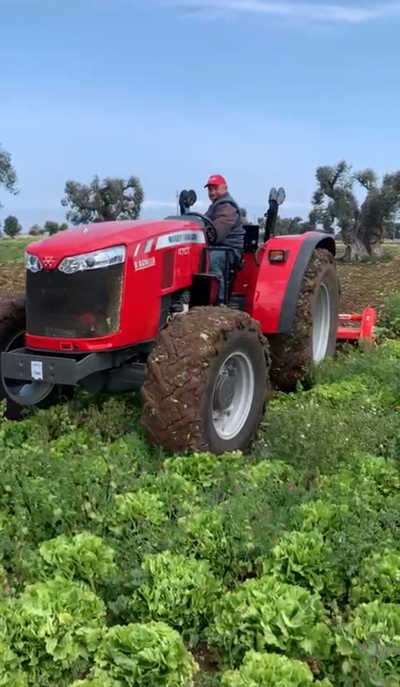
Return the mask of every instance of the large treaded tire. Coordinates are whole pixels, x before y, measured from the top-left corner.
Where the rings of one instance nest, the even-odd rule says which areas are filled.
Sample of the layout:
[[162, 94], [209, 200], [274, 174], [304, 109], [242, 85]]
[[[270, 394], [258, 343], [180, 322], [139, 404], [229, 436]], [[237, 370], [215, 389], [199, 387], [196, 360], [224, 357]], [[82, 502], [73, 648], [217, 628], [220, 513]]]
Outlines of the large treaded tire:
[[[269, 374], [270, 361], [267, 341], [261, 332], [259, 324], [246, 313], [224, 307], [210, 307], [195, 307], [188, 312], [175, 316], [167, 327], [161, 331], [155, 348], [149, 358], [146, 379], [141, 393], [144, 403], [142, 421], [151, 443], [171, 452], [208, 451], [216, 455], [233, 450], [246, 450], [255, 436], [270, 393]], [[251, 361], [254, 374], [255, 384], [252, 404], [244, 426], [233, 439], [227, 440], [221, 438], [214, 429], [212, 409], [214, 384], [221, 366], [229, 355], [242, 350]]]
[[[12, 339], [26, 330], [26, 303], [24, 295], [20, 294], [14, 297], [9, 297], [5, 298], [0, 301], [0, 353], [6, 350]], [[18, 420], [22, 418], [28, 406], [21, 405], [10, 398], [7, 393], [4, 387], [1, 374], [0, 375], [0, 401], [6, 400], [6, 408], [5, 417], [10, 420]], [[74, 387], [56, 387], [46, 398], [34, 407], [44, 409], [49, 407], [60, 401], [72, 398], [74, 391]]]
[[317, 248], [314, 252], [303, 278], [301, 290], [299, 295], [292, 333], [272, 335], [268, 336], [271, 359], [271, 379], [275, 387], [282, 391], [291, 391], [295, 389], [298, 382], [308, 385], [311, 383], [310, 368], [313, 362], [312, 337], [313, 327], [312, 316], [314, 304], [321, 284], [325, 285], [328, 291], [330, 299], [330, 326], [329, 339], [326, 351], [325, 358], [331, 357], [335, 354], [337, 339], [337, 330], [339, 318], [339, 289], [338, 278], [333, 256], [327, 249]]

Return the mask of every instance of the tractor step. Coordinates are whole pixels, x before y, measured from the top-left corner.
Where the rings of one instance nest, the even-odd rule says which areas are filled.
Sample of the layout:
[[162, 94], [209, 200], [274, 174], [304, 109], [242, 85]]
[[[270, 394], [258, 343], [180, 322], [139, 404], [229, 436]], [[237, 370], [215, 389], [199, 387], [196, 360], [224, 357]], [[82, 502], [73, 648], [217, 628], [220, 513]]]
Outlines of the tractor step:
[[339, 325], [337, 333], [337, 339], [343, 341], [360, 341], [373, 342], [375, 338], [375, 331], [374, 331], [377, 318], [376, 311], [371, 306], [364, 309], [363, 314], [339, 314]]

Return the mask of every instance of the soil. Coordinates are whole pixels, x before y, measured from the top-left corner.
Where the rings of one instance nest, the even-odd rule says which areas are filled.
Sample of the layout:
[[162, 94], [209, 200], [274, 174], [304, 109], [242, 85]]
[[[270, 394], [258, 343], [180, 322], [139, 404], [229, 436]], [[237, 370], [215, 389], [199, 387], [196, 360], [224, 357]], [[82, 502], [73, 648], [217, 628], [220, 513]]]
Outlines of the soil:
[[347, 264], [338, 262], [338, 273], [342, 290], [340, 308], [342, 313], [360, 313], [366, 307], [370, 306], [376, 309], [379, 317], [385, 296], [392, 291], [400, 289], [400, 250], [397, 249], [392, 258], [385, 262], [354, 264]]

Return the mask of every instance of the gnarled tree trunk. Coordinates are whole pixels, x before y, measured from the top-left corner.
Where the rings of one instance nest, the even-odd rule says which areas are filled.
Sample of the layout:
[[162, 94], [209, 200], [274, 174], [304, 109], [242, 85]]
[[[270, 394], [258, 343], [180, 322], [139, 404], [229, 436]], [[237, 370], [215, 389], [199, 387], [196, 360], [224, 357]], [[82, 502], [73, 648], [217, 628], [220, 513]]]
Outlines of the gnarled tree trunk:
[[355, 262], [360, 261], [369, 255], [368, 251], [363, 240], [363, 229], [357, 220], [347, 226], [342, 228], [341, 232], [342, 240], [346, 247], [342, 260], [348, 262], [350, 261]]
[[365, 243], [370, 255], [375, 258], [380, 258], [382, 255], [384, 236], [384, 231], [382, 226], [374, 225], [374, 226], [366, 228], [365, 233], [366, 234]]

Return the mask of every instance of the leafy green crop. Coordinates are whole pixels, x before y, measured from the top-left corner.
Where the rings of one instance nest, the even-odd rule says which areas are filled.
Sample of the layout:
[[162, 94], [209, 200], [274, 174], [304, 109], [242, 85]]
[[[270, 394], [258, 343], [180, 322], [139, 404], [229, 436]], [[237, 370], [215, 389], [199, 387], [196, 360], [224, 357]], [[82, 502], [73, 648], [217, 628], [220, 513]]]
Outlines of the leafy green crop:
[[334, 560], [332, 549], [318, 530], [312, 530], [305, 532], [294, 531], [285, 534], [272, 550], [271, 558], [265, 562], [264, 571], [271, 573], [284, 582], [288, 582], [294, 585], [304, 586], [312, 591], [318, 592], [329, 599], [340, 599], [345, 593], [345, 584], [341, 578], [340, 571]]
[[38, 578], [45, 579], [51, 577], [57, 577], [68, 580], [81, 581], [88, 584], [92, 590], [100, 582], [116, 572], [113, 549], [100, 538], [88, 532], [83, 532], [71, 537], [64, 535], [42, 543], [37, 554], [33, 559], [30, 567], [33, 574]]
[[98, 648], [104, 631], [105, 609], [103, 602], [92, 593], [69, 581], [59, 579], [26, 587], [25, 591], [18, 597], [9, 601], [4, 608], [2, 641], [12, 651], [13, 656], [9, 653], [9, 660], [26, 674], [27, 684], [33, 687], [46, 687], [53, 683], [60, 686], [69, 685], [70, 681], [89, 666], [91, 659]]
[[221, 591], [221, 586], [212, 574], [208, 562], [166, 551], [160, 554], [146, 556], [143, 561], [144, 580], [134, 593], [130, 606], [134, 617], [142, 621], [155, 620], [164, 621], [172, 627], [181, 631], [186, 638], [190, 638], [192, 642], [198, 640], [200, 632], [205, 628], [209, 621], [213, 605]]
[[191, 687], [195, 675], [198, 669], [197, 665], [190, 653], [186, 649], [178, 633], [163, 623], [152, 622], [147, 624], [133, 624], [126, 626], [116, 626], [112, 628], [105, 634], [102, 644], [95, 657], [95, 666], [89, 679], [74, 683], [73, 687], [133, 687]]
[[313, 594], [301, 587], [283, 583], [272, 576], [266, 576], [259, 579], [245, 582], [235, 591], [226, 593], [215, 606], [214, 621], [209, 629], [208, 636], [210, 643], [217, 648], [222, 660], [230, 666], [238, 666], [248, 650], [266, 651], [281, 651], [294, 658], [301, 658], [307, 656], [326, 658], [330, 652], [331, 638], [330, 631], [325, 621], [323, 604], [318, 594]]
[[353, 605], [363, 602], [369, 602], [378, 599], [383, 602], [400, 604], [400, 551], [387, 551], [373, 554], [362, 563], [358, 576], [353, 581], [353, 586], [351, 590], [351, 598]]
[[341, 667], [341, 684], [347, 687], [398, 687], [400, 671], [400, 604], [386, 604], [377, 600], [367, 604], [362, 604], [356, 608], [350, 621], [337, 629], [336, 640], [337, 651], [342, 660]]
[[258, 653], [254, 651], [249, 651], [245, 656], [242, 665], [239, 670], [233, 671], [228, 671], [222, 675], [222, 687], [307, 687], [311, 685], [315, 687], [332, 687], [331, 682], [327, 679], [314, 681], [314, 677], [308, 666], [303, 662], [272, 653]]

